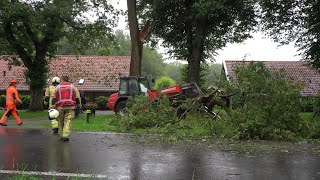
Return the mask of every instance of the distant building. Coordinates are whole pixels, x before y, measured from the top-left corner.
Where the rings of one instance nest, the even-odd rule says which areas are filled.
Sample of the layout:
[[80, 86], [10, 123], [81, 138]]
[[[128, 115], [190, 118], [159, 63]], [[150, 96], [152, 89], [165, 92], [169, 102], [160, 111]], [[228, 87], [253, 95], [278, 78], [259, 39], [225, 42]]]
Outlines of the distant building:
[[278, 71], [282, 69], [285, 70], [286, 76], [289, 79], [296, 83], [303, 84], [304, 88], [300, 91], [300, 95], [305, 96], [315, 95], [320, 92], [320, 74], [315, 70], [311, 68], [308, 64], [308, 62], [302, 61], [243, 61], [225, 60], [224, 62], [223, 60], [223, 65], [221, 74], [221, 78], [228, 79], [226, 80], [232, 79], [236, 80], [236, 76], [235, 71], [234, 71], [236, 67], [248, 64], [251, 62], [263, 62], [266, 66], [266, 67], [272, 71]]
[[[119, 86], [119, 76], [128, 76], [130, 69], [130, 56], [56, 56], [50, 60], [49, 69], [49, 77], [47, 83], [49, 86], [51, 83], [51, 79], [55, 76], [61, 77], [63, 75], [68, 75], [73, 84], [80, 90], [85, 91], [86, 97], [95, 98], [99, 96], [108, 96], [112, 93], [117, 91]], [[9, 56], [0, 56], [0, 91], [2, 95], [8, 86], [11, 79], [16, 79], [18, 82], [17, 86], [19, 91], [22, 94], [29, 94], [29, 79], [26, 79], [24, 73], [27, 69], [24, 65], [18, 66], [10, 66], [6, 60], [4, 59]]]

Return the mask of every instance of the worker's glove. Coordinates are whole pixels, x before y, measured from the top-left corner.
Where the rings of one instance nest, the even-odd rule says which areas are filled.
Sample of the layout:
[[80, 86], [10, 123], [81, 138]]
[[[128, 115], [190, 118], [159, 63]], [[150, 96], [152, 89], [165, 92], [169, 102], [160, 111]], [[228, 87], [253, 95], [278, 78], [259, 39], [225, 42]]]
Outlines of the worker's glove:
[[21, 99], [16, 99], [16, 102], [20, 104], [24, 104], [23, 103]]

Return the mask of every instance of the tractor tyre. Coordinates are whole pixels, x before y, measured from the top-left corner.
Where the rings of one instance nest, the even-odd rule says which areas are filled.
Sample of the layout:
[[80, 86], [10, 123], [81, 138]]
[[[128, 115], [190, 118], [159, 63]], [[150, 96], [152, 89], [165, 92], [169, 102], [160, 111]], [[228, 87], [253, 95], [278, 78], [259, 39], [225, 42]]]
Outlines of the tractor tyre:
[[119, 101], [121, 102], [117, 103], [115, 110], [116, 110], [116, 114], [120, 115], [121, 116], [125, 116], [128, 112], [128, 108], [126, 106], [126, 101]]

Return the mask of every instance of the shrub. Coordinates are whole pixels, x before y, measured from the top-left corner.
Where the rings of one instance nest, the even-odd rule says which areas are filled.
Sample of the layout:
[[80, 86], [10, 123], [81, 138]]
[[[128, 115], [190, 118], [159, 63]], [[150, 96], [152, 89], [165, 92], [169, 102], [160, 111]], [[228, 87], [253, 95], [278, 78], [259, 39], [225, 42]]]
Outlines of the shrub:
[[175, 85], [175, 81], [169, 77], [167, 76], [163, 76], [159, 78], [155, 81], [154, 89], [158, 90], [162, 89], [166, 87]]
[[96, 102], [98, 106], [97, 109], [102, 110], [104, 110], [108, 107], [106, 107], [108, 99], [108, 97], [104, 96], [100, 96], [96, 98], [95, 101]]
[[119, 117], [118, 122], [120, 125], [124, 126], [126, 130], [130, 130], [136, 128], [145, 128], [164, 127], [175, 123], [177, 119], [176, 120], [175, 112], [174, 108], [170, 107], [169, 100], [165, 95], [158, 97], [157, 101], [150, 102], [148, 97], [144, 96], [130, 97], [127, 103], [128, 110], [128, 114], [123, 117]]
[[316, 116], [320, 116], [320, 94], [319, 94], [315, 96], [313, 100], [313, 111]]
[[19, 95], [19, 98], [22, 100], [23, 104], [17, 104], [17, 108], [20, 109], [28, 109], [30, 105], [31, 97], [30, 95]]
[[304, 132], [308, 131], [308, 126], [299, 116], [300, 110], [300, 106], [299, 102], [300, 96], [298, 87], [290, 82], [285, 80], [284, 76], [284, 72], [271, 72], [265, 67], [263, 63], [251, 63], [246, 67], [240, 67], [236, 69], [237, 79], [237, 85], [234, 85], [243, 92], [241, 96], [242, 100], [239, 100], [235, 107], [239, 107], [233, 112], [231, 117], [219, 123], [215, 124], [214, 129], [216, 132], [222, 136], [241, 139], [293, 139], [303, 135]]
[[6, 95], [1, 95], [0, 98], [0, 107], [5, 107], [6, 105]]
[[[19, 95], [19, 98], [22, 100], [23, 104], [17, 104], [17, 108], [20, 109], [28, 109], [30, 104], [31, 98], [31, 96], [29, 95]], [[1, 95], [0, 98], [0, 107], [5, 107], [6, 105], [6, 95]]]
[[85, 109], [90, 110], [96, 110], [98, 106], [97, 103], [93, 102], [89, 102], [84, 105]]
[[316, 138], [316, 139], [320, 138], [320, 116], [318, 115], [314, 117], [309, 123], [310, 129], [309, 138]]
[[306, 97], [301, 97], [300, 100], [300, 111], [303, 112], [313, 112], [313, 105], [315, 98], [316, 97], [310, 96]]

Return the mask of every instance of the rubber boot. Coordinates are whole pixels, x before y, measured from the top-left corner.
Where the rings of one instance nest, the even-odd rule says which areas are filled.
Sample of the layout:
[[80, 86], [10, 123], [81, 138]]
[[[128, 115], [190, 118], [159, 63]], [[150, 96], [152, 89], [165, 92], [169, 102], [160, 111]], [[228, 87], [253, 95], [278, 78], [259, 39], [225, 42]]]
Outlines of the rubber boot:
[[8, 119], [8, 117], [7, 116], [3, 116], [0, 121], [0, 125], [3, 126], [7, 126], [6, 122]]

